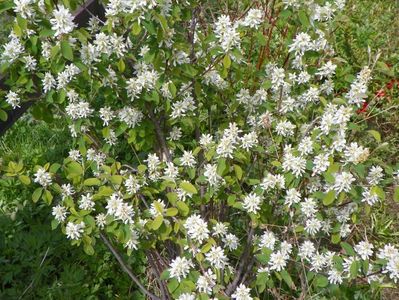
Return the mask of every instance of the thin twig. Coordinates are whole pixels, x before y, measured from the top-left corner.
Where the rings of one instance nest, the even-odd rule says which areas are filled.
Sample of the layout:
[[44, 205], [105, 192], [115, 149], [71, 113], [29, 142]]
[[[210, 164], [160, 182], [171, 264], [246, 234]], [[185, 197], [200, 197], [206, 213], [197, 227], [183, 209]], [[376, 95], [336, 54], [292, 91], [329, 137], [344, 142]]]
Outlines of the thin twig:
[[[26, 288], [22, 294], [19, 298], [20, 299], [22, 299], [25, 294], [27, 293], [30, 288], [32, 288], [34, 281], [35, 277]], [[48, 247], [42, 259], [40, 264], [39, 265], [39, 269], [40, 269], [44, 262], [48, 254], [48, 252], [50, 248], [51, 247]]]
[[132, 280], [146, 296], [153, 300], [161, 300], [161, 299], [150, 292], [141, 284], [139, 280], [133, 273], [130, 267], [126, 264], [121, 256], [105, 235], [101, 232], [100, 231], [100, 236], [102, 240], [109, 249], [123, 269], [129, 276]]

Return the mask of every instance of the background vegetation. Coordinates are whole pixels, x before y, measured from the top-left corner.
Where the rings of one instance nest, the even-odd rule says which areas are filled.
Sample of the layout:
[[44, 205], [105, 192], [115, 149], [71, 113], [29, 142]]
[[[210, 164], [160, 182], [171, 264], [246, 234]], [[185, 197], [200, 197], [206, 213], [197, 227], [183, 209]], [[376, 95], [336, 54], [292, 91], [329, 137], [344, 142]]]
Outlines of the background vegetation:
[[[17, 188], [5, 179], [0, 179], [0, 299], [139, 299], [139, 294], [135, 292], [128, 277], [120, 271], [113, 258], [102, 245], [98, 245], [99, 249], [94, 256], [87, 256], [80, 248], [72, 247], [59, 230], [52, 231], [50, 227], [51, 208], [47, 206], [32, 205], [31, 200], [32, 189], [21, 185]], [[382, 134], [382, 140], [397, 146], [389, 148], [383, 146], [378, 149], [381, 159], [394, 165], [397, 161], [399, 140], [399, 117], [398, 110], [399, 80], [398, 72], [399, 68], [399, 20], [397, 16], [399, 12], [397, 1], [393, 0], [376, 1], [372, 0], [349, 0], [347, 4], [347, 12], [336, 30], [335, 48], [338, 54], [354, 67], [359, 67], [368, 63], [371, 50], [374, 54], [379, 49], [381, 53], [380, 62], [386, 64], [386, 76], [379, 76], [373, 83], [373, 90], [378, 93], [364, 113], [364, 121], [377, 128]], [[46, 123], [23, 117], [0, 140], [0, 157], [7, 157], [13, 160], [20, 160], [29, 165], [42, 164], [46, 161], [55, 162], [65, 156], [69, 142], [69, 135], [64, 125], [60, 123], [56, 131], [48, 129]], [[370, 224], [365, 224], [371, 227], [380, 240], [397, 244], [399, 240], [399, 203], [386, 203], [373, 212]], [[6, 16], [0, 14], [0, 45], [10, 30]], [[374, 299], [379, 296], [365, 290], [354, 291], [351, 299]], [[398, 299], [399, 293], [393, 289], [387, 289], [381, 295], [386, 298]], [[131, 256], [127, 259], [134, 268], [135, 262], [144, 258]], [[136, 269], [135, 273], [144, 273], [145, 269]]]

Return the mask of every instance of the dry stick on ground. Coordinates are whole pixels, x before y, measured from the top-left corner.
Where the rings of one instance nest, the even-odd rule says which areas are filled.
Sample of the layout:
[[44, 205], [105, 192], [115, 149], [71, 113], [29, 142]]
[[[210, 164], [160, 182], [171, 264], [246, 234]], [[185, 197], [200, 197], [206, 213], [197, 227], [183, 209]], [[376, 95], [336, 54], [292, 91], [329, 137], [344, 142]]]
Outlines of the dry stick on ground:
[[112, 253], [115, 257], [122, 268], [136, 284], [141, 291], [152, 300], [161, 300], [161, 299], [150, 292], [141, 284], [139, 280], [133, 273], [130, 267], [126, 264], [116, 248], [114, 247], [105, 235], [105, 234], [101, 232], [100, 236], [102, 240]]

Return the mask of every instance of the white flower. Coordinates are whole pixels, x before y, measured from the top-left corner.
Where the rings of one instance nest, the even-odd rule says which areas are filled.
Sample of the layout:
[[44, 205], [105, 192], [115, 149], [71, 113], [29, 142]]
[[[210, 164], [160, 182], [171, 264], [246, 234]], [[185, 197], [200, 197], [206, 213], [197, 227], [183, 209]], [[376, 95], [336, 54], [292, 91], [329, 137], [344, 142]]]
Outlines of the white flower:
[[247, 151], [249, 151], [249, 149], [255, 146], [258, 142], [258, 137], [256, 133], [257, 132], [251, 132], [247, 134], [240, 138], [241, 143], [241, 147]]
[[79, 151], [80, 150], [70, 150], [68, 154], [68, 157], [75, 161], [79, 161], [81, 159], [81, 155]]
[[84, 221], [77, 224], [71, 223], [73, 222], [68, 222], [66, 226], [66, 232], [67, 238], [74, 240], [76, 240], [80, 239], [84, 231], [85, 225]]
[[213, 229], [213, 235], [216, 236], [223, 236], [227, 234], [227, 226], [224, 224], [220, 222], [218, 222], [213, 226], [212, 231]]
[[161, 200], [156, 200], [158, 201], [155, 201], [151, 204], [150, 213], [153, 218], [156, 218], [157, 216], [161, 216], [165, 213], [166, 209], [166, 207], [165, 203]]
[[56, 7], [58, 8], [53, 11], [53, 18], [49, 20], [52, 26], [51, 29], [55, 31], [55, 36], [57, 37], [63, 34], [67, 34], [73, 31], [73, 30], [76, 26], [77, 25], [73, 22], [74, 16], [61, 4]]
[[307, 259], [311, 258], [314, 254], [316, 250], [314, 244], [310, 241], [304, 241], [299, 248], [299, 253], [298, 251], [299, 256], [305, 259]]
[[274, 247], [276, 242], [276, 238], [273, 232], [269, 231], [265, 231], [261, 237], [260, 239], [259, 246], [260, 247], [266, 247], [270, 249], [270, 250], [274, 250]]
[[289, 121], [284, 120], [286, 121], [282, 121], [277, 124], [275, 130], [277, 133], [278, 134], [283, 136], [286, 137], [292, 136], [294, 133], [294, 129], [297, 127]]
[[124, 183], [124, 184], [128, 193], [131, 194], [135, 194], [138, 192], [141, 187], [141, 185], [139, 181], [136, 176], [131, 175], [130, 174], [128, 178]]
[[21, 101], [19, 95], [15, 92], [11, 91], [10, 90], [6, 96], [6, 102], [14, 109], [18, 107], [20, 107], [20, 103]]
[[251, 28], [258, 28], [262, 21], [262, 19], [263, 15], [262, 10], [253, 8], [249, 10], [245, 18], [242, 23], [243, 26], [247, 26]]
[[301, 200], [301, 196], [299, 192], [294, 188], [292, 188], [288, 190], [285, 197], [285, 204], [289, 207], [294, 204], [299, 203]]
[[65, 184], [61, 185], [62, 195], [62, 196], [63, 201], [66, 197], [71, 196], [75, 193], [74, 189], [72, 185], [68, 183], [69, 184]]
[[317, 252], [316, 254], [311, 257], [311, 270], [316, 272], [320, 272], [322, 269], [326, 264], [327, 259], [326, 258], [324, 255]]
[[236, 289], [234, 293], [232, 294], [232, 298], [238, 300], [253, 300], [253, 299], [250, 295], [250, 288], [247, 288], [244, 284], [240, 284]]
[[121, 220], [124, 224], [133, 223], [134, 210], [132, 205], [127, 203], [124, 203], [123, 200], [122, 196], [118, 193], [113, 193], [109, 199], [108, 197], [107, 204], [106, 208], [107, 210], [107, 214], [113, 216], [117, 219]]
[[239, 241], [237, 237], [233, 234], [229, 233], [230, 234], [226, 234], [225, 236], [222, 240], [229, 249], [230, 251], [234, 250], [238, 248]]
[[169, 270], [170, 271], [170, 275], [172, 278], [176, 278], [179, 282], [187, 276], [190, 271], [190, 268], [194, 267], [192, 261], [187, 259], [184, 257], [177, 257], [171, 262]]
[[177, 179], [178, 175], [178, 167], [177, 167], [172, 163], [174, 162], [166, 162], [166, 166], [164, 171], [164, 175], [163, 178], [173, 181], [174, 181]]
[[262, 182], [260, 185], [261, 189], [265, 191], [276, 187], [281, 188], [279, 189], [285, 188], [285, 177], [279, 174], [274, 175], [269, 173], [266, 176], [262, 181]]
[[330, 165], [329, 157], [329, 153], [325, 152], [325, 153], [318, 154], [318, 155], [314, 157], [313, 164], [314, 164], [313, 169], [313, 176], [317, 174], [321, 174], [321, 173], [326, 171]]
[[366, 188], [362, 193], [362, 202], [366, 202], [367, 204], [371, 206], [375, 204], [378, 200], [378, 195], [370, 190]]
[[341, 191], [349, 192], [351, 188], [351, 185], [355, 180], [354, 176], [351, 173], [343, 171], [344, 172], [339, 173], [335, 175], [335, 182], [331, 189], [333, 189], [338, 193], [343, 192]]
[[394, 258], [394, 257], [399, 256], [399, 250], [395, 247], [390, 244], [386, 244], [382, 249], [380, 249], [377, 255], [378, 258], [381, 259], [386, 259], [388, 260]]
[[93, 112], [94, 111], [90, 106], [88, 102], [84, 101], [74, 103], [74, 102], [68, 104], [66, 108], [65, 109], [66, 113], [74, 120], [81, 118], [86, 118], [90, 116]]
[[189, 217], [188, 217], [184, 225], [187, 231], [188, 236], [192, 239], [202, 244], [203, 240], [208, 239], [209, 235], [209, 230], [207, 227], [207, 223], [198, 215], [193, 215]]
[[44, 77], [42, 81], [43, 89], [44, 92], [46, 93], [50, 91], [52, 89], [56, 87], [56, 81], [50, 72], [46, 72]]
[[193, 151], [185, 151], [184, 150], [183, 155], [180, 159], [181, 163], [181, 165], [189, 167], [194, 167], [196, 163], [196, 161], [192, 152]]
[[188, 293], [185, 293], [181, 294], [177, 300], [195, 300], [196, 298], [197, 297], [193, 294]]
[[291, 153], [287, 152], [289, 153], [284, 153], [282, 168], [283, 167], [284, 172], [291, 171], [296, 177], [300, 177], [305, 172], [306, 164], [306, 159], [300, 156], [295, 156]]
[[261, 201], [262, 203], [262, 198], [258, 195], [254, 193], [251, 193], [245, 197], [243, 201], [243, 208], [249, 213], [258, 213], [256, 212], [260, 209]]
[[34, 176], [35, 176], [34, 182], [38, 183], [44, 187], [45, 187], [49, 186], [52, 182], [51, 176], [50, 173], [46, 172], [46, 171], [44, 168], [40, 167], [37, 171]]
[[37, 63], [36, 59], [30, 55], [28, 55], [24, 57], [26, 69], [29, 71], [34, 71], [36, 69]]
[[225, 52], [227, 52], [233, 48], [241, 46], [240, 45], [240, 38], [239, 34], [237, 30], [237, 24], [230, 21], [230, 17], [225, 15], [221, 15], [215, 24], [215, 34], [219, 41], [221, 46]]
[[99, 228], [100, 229], [104, 229], [104, 228], [106, 224], [106, 215], [103, 213], [101, 213], [96, 216], [96, 223]]
[[317, 70], [319, 71], [315, 73], [317, 74], [315, 75], [319, 75], [322, 79], [324, 77], [328, 78], [332, 77], [335, 73], [335, 71], [337, 67], [338, 66], [334, 64], [330, 61], [329, 61]]
[[213, 246], [210, 251], [205, 254], [206, 258], [206, 260], [210, 263], [212, 267], [214, 267], [218, 269], [224, 268], [227, 264], [228, 263], [228, 259], [224, 253], [224, 250], [220, 247]]
[[212, 294], [212, 290], [213, 288], [216, 284], [216, 278], [217, 280], [216, 274], [213, 273], [212, 270], [208, 269], [204, 274], [205, 275], [200, 275], [196, 283], [197, 289], [200, 293], [205, 293], [209, 295]]
[[303, 55], [304, 52], [310, 50], [312, 50], [313, 46], [311, 42], [311, 38], [307, 33], [301, 32], [302, 33], [298, 33], [294, 39], [292, 44], [289, 47], [289, 52], [295, 52], [296, 54]]
[[22, 17], [26, 19], [30, 19], [34, 17], [35, 13], [34, 9], [32, 5], [35, 2], [32, 0], [14, 0], [15, 7], [14, 8], [15, 13], [19, 13]]
[[316, 205], [317, 207], [315, 200], [312, 198], [305, 198], [305, 200], [300, 204], [301, 206], [301, 212], [307, 217], [311, 217], [317, 212]]
[[328, 271], [328, 279], [331, 284], [342, 284], [343, 280], [342, 276], [342, 272], [341, 272], [334, 268], [332, 268], [332, 269]]
[[373, 254], [373, 250], [374, 246], [370, 243], [366, 241], [360, 241], [354, 248], [355, 252], [364, 260], [366, 260], [370, 258]]
[[79, 208], [83, 210], [93, 210], [93, 208], [95, 204], [93, 200], [92, 199], [92, 195], [89, 193], [85, 194], [87, 195], [82, 195], [80, 200], [79, 201]]
[[211, 187], [217, 187], [222, 180], [223, 180], [221, 176], [217, 174], [217, 165], [215, 164], [206, 164], [205, 166], [205, 170], [204, 175], [209, 183]]
[[106, 106], [107, 107], [102, 107], [99, 111], [101, 120], [103, 121], [103, 125], [106, 126], [108, 126], [110, 121], [116, 116], [111, 108]]
[[389, 276], [396, 284], [399, 279], [399, 256], [397, 255], [390, 258], [385, 268], [384, 273], [389, 272]]
[[126, 242], [125, 247], [129, 249], [130, 250], [137, 250], [138, 248], [139, 241], [139, 237], [138, 233], [134, 230], [132, 230], [131, 233], [131, 235], [128, 241]]
[[311, 218], [306, 221], [305, 231], [311, 235], [313, 236], [318, 232], [319, 232], [322, 226], [322, 222], [316, 218]]
[[209, 147], [213, 142], [213, 139], [211, 135], [209, 134], [202, 134], [200, 138], [200, 143], [201, 147], [205, 148], [205, 149]]
[[313, 151], [313, 143], [311, 137], [304, 137], [298, 146], [298, 149], [301, 154], [301, 155], [305, 156], [303, 155], [311, 154]]
[[344, 153], [346, 161], [346, 162], [350, 162], [356, 164], [357, 164], [365, 160], [369, 155], [369, 151], [368, 149], [358, 145], [356, 142], [352, 142], [350, 145], [345, 147]]
[[370, 170], [366, 179], [370, 185], [376, 185], [380, 182], [383, 177], [383, 169], [379, 166], [372, 166]]
[[273, 252], [270, 257], [269, 266], [270, 266], [270, 270], [274, 270], [278, 272], [283, 271], [287, 263], [288, 256], [284, 253], [280, 251], [276, 251], [278, 252]]
[[3, 46], [4, 50], [1, 57], [3, 61], [7, 61], [11, 63], [17, 59], [25, 50], [19, 38], [18, 38], [14, 35], [9, 36], [11, 37], [10, 41]]
[[118, 116], [121, 121], [126, 123], [127, 124], [129, 128], [133, 128], [137, 126], [140, 123], [144, 116], [143, 116], [142, 112], [134, 108], [129, 107], [125, 107], [119, 112]]
[[170, 132], [169, 138], [167, 139], [174, 141], [178, 141], [182, 136], [182, 132], [180, 128], [175, 126], [173, 126]]
[[52, 208], [52, 214], [57, 221], [60, 222], [64, 222], [66, 218], [67, 212], [66, 208], [65, 207], [61, 205], [57, 205]]

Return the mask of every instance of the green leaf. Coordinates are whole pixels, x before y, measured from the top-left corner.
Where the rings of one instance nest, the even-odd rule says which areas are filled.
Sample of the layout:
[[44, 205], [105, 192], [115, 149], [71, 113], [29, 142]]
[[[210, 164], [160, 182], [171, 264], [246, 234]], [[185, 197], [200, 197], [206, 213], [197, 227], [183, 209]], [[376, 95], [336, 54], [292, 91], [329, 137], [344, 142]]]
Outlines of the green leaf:
[[173, 216], [177, 215], [178, 211], [178, 209], [173, 207], [172, 208], [168, 208], [166, 211], [166, 216]]
[[242, 179], [243, 172], [240, 166], [235, 164], [234, 165], [234, 169], [237, 179], [240, 180]]
[[333, 190], [329, 191], [323, 198], [323, 203], [326, 207], [327, 206], [333, 203], [335, 199], [335, 191]]
[[153, 221], [151, 225], [151, 227], [153, 230], [157, 230], [162, 225], [163, 221], [163, 217], [164, 216], [160, 215], [156, 217]]
[[294, 283], [289, 273], [285, 270], [284, 270], [279, 273], [280, 274], [282, 278], [291, 289], [295, 289], [296, 288]]
[[43, 200], [49, 205], [52, 203], [53, 197], [53, 196], [49, 190], [45, 190], [43, 195], [42, 196]]
[[368, 130], [367, 132], [372, 136], [373, 136], [375, 140], [379, 143], [381, 142], [381, 136], [379, 132], [375, 130]]
[[356, 255], [354, 250], [351, 245], [345, 242], [341, 242], [340, 244], [343, 249], [344, 249], [347, 254], [351, 256], [355, 256]]
[[92, 255], [95, 253], [93, 246], [90, 244], [85, 243], [83, 247], [84, 251], [86, 254], [91, 256]]
[[180, 188], [181, 188], [185, 191], [191, 194], [196, 194], [198, 193], [196, 188], [195, 187], [195, 186], [188, 182], [184, 182], [186, 181], [180, 183]]
[[99, 179], [95, 178], [88, 178], [90, 179], [86, 179], [84, 182], [84, 185], [89, 186], [97, 186], [101, 184], [101, 181]]
[[54, 230], [58, 227], [59, 223], [57, 220], [53, 219], [51, 222], [51, 229]]
[[399, 202], [399, 186], [397, 186], [394, 191], [394, 201]]
[[170, 271], [167, 269], [166, 269], [161, 273], [160, 278], [160, 280], [166, 280], [170, 278]]
[[182, 201], [178, 201], [176, 204], [177, 207], [183, 216], [187, 216], [189, 213], [189, 208], [186, 203], [185, 203]]
[[0, 109], [0, 120], [4, 122], [7, 120], [8, 116], [6, 112], [4, 110]]
[[322, 288], [327, 286], [328, 284], [328, 280], [325, 276], [321, 275], [317, 275], [315, 278], [315, 281], [314, 281], [317, 287], [321, 287]]
[[44, 188], [40, 187], [38, 188], [33, 192], [32, 197], [33, 202], [36, 203], [40, 198], [42, 194], [43, 189]]
[[385, 198], [385, 193], [383, 189], [381, 187], [377, 186], [373, 186], [370, 191], [372, 194], [376, 194], [381, 200], [384, 200]]
[[83, 174], [83, 170], [82, 166], [78, 163], [74, 161], [73, 161], [69, 163], [66, 169], [68, 174], [74, 176], [82, 175]]
[[117, 185], [121, 185], [123, 178], [121, 175], [114, 175], [110, 177], [110, 179], [111, 183]]
[[267, 42], [267, 40], [264, 35], [261, 31], [259, 31], [256, 36], [259, 44], [261, 46], [266, 46]]
[[70, 61], [73, 61], [73, 51], [71, 47], [69, 42], [65, 41], [61, 41], [61, 52], [64, 58], [65, 58]]
[[358, 261], [353, 261], [350, 267], [350, 274], [352, 278], [356, 278], [358, 274], [359, 265]]
[[168, 84], [168, 88], [172, 96], [172, 97], [176, 97], [177, 89], [173, 82], [171, 82]]
[[229, 54], [226, 54], [223, 59], [223, 64], [226, 69], [229, 69], [231, 65], [231, 61], [230, 56]]
[[124, 59], [120, 59], [117, 66], [118, 66], [118, 70], [122, 73], [124, 72], [125, 68], [125, 64], [123, 60]]
[[140, 24], [136, 21], [133, 25], [132, 27], [132, 31], [133, 35], [136, 35], [140, 34], [141, 30], [141, 28]]
[[28, 185], [32, 182], [31, 181], [29, 177], [25, 175], [21, 175], [18, 177], [21, 182], [26, 185]]
[[305, 11], [301, 10], [298, 13], [299, 20], [301, 24], [305, 27], [309, 27], [310, 25], [310, 23], [307, 15]]

